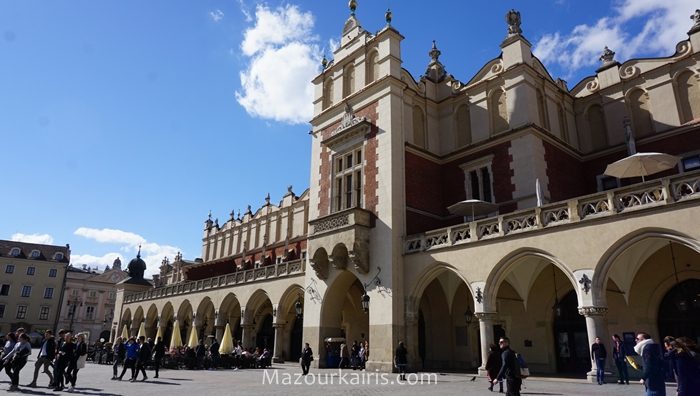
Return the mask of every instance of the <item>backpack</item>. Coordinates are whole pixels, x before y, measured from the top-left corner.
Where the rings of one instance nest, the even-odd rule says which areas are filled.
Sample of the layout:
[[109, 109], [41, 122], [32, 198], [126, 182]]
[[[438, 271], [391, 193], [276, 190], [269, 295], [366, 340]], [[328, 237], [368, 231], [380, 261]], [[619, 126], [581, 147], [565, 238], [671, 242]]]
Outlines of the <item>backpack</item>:
[[530, 376], [529, 369], [524, 359], [520, 353], [514, 352], [515, 356], [514, 363], [514, 373], [513, 373], [516, 378], [524, 379]]

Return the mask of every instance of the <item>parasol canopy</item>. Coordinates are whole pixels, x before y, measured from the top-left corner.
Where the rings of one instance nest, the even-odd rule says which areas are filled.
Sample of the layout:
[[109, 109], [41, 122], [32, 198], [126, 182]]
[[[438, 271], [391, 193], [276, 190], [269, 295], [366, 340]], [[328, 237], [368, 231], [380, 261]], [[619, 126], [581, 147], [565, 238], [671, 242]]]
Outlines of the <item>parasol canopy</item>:
[[604, 173], [606, 175], [621, 178], [642, 177], [643, 182], [646, 176], [658, 173], [672, 168], [676, 166], [680, 158], [669, 154], [650, 152], [644, 153], [637, 153], [624, 158], [608, 165]]
[[234, 348], [233, 343], [232, 335], [230, 326], [227, 322], [221, 343], [218, 351], [222, 354], [231, 354]]
[[450, 213], [453, 214], [465, 216], [471, 216], [472, 221], [478, 215], [485, 215], [493, 212], [498, 209], [498, 205], [490, 202], [474, 199], [466, 199], [468, 200], [461, 201], [452, 205], [447, 208]]
[[191, 348], [193, 348], [197, 347], [198, 343], [198, 337], [197, 333], [196, 326], [192, 326], [189, 338], [188, 337], [188, 342], [187, 346]]
[[140, 325], [138, 333], [136, 338], [138, 339], [142, 336], [144, 336], [146, 335], [145, 328], [145, 324], [143, 320]]
[[178, 320], [175, 320], [173, 326], [172, 334], [171, 338], [170, 347], [180, 348], [183, 344], [179, 325]]
[[122, 333], [121, 336], [124, 341], [128, 340], [129, 336], [129, 335], [126, 323], [123, 327]]
[[159, 341], [159, 338], [162, 338], [162, 327], [160, 326], [158, 326], [156, 335], [155, 340], [156, 345]]

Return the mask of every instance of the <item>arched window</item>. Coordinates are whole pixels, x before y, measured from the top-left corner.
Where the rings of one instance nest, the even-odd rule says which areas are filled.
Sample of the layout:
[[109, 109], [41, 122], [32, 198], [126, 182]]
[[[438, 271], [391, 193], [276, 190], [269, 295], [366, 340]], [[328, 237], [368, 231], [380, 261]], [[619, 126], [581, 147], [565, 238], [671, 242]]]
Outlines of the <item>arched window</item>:
[[323, 109], [325, 109], [329, 107], [333, 104], [333, 80], [330, 76], [324, 80], [323, 95]]
[[561, 137], [564, 141], [569, 142], [568, 129], [568, 125], [566, 115], [563, 105], [558, 103], [557, 108], [559, 127]]
[[653, 133], [653, 125], [651, 115], [649, 109], [649, 101], [648, 94], [641, 89], [637, 89], [632, 92], [627, 97], [631, 112], [632, 118], [632, 125], [635, 136], [640, 137]]
[[366, 83], [370, 83], [378, 79], [378, 71], [379, 73], [377, 61], [378, 59], [378, 55], [377, 51], [371, 51], [368, 58], [367, 63]]
[[547, 108], [546, 103], [546, 99], [541, 89], [537, 89], [536, 93], [537, 97], [538, 115], [539, 121], [539, 125], [545, 129], [549, 129], [549, 122]]
[[508, 122], [506, 98], [505, 92], [499, 88], [492, 93], [489, 103], [489, 110], [491, 114], [491, 133], [494, 134], [504, 131], [509, 128]]
[[414, 106], [413, 111], [413, 136], [414, 144], [421, 147], [425, 148], [426, 146], [425, 120], [424, 114], [422, 109], [418, 106]]
[[350, 95], [355, 92], [355, 68], [353, 64], [348, 64], [345, 68], [343, 72], [343, 97], [346, 97]]
[[587, 112], [587, 116], [589, 127], [589, 131], [591, 142], [591, 149], [596, 150], [608, 147], [607, 138], [608, 134], [605, 119], [605, 115], [602, 106], [595, 103], [594, 105], [590, 106]]
[[686, 123], [696, 119], [700, 118], [700, 84], [697, 76], [690, 71], [687, 71], [678, 76], [677, 81], [678, 97], [680, 102], [679, 106], [681, 110], [681, 117], [682, 123]]
[[458, 107], [456, 114], [456, 128], [455, 128], [457, 136], [456, 140], [457, 142], [457, 147], [462, 147], [471, 144], [471, 126], [470, 113], [468, 104], [463, 104]]

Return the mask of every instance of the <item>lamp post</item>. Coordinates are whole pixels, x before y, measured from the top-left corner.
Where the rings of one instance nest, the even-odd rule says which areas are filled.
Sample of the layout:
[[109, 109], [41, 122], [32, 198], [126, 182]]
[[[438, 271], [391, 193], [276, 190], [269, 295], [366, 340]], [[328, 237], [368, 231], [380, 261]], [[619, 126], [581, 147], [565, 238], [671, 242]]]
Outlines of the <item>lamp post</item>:
[[300, 318], [303, 314], [303, 305], [301, 299], [301, 295], [299, 295], [297, 300], [295, 304], [295, 310], [297, 318]]
[[77, 308], [83, 305], [83, 301], [78, 295], [67, 301], [68, 309], [68, 315], [70, 319], [69, 324], [69, 330], [72, 334], [73, 330], [73, 324], [75, 319]]
[[367, 289], [373, 282], [377, 286], [381, 286], [381, 279], [378, 277], [381, 271], [381, 267], [377, 267], [377, 273], [372, 280], [366, 284], [363, 284], [364, 293], [361, 297], [361, 303], [364, 313], [368, 313], [369, 309], [369, 305], [370, 299], [369, 295], [367, 293]]

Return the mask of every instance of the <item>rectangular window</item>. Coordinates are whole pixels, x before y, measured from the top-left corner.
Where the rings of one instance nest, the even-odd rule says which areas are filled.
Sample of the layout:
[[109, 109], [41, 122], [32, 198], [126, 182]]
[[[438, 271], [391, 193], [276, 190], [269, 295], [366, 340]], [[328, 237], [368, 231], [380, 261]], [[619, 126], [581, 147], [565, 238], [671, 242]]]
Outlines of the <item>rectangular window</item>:
[[115, 298], [115, 292], [111, 291], [108, 294], [109, 301], [110, 300], [114, 300]]
[[17, 308], [17, 312], [16, 319], [26, 319], [27, 311], [27, 306], [25, 305], [18, 305]]
[[4, 317], [5, 309], [5, 304], [0, 304], [0, 318], [3, 318]]
[[86, 311], [86, 319], [89, 320], [93, 320], [95, 316], [95, 306], [87, 306]]
[[89, 293], [89, 297], [93, 298], [97, 297], [97, 292], [94, 290], [90, 290]]
[[46, 299], [50, 299], [52, 298], [54, 289], [51, 287], [47, 287], [45, 290], [44, 298]]
[[31, 293], [31, 286], [25, 285], [24, 287], [23, 285], [21, 296], [24, 297], [30, 297]]
[[34, 276], [35, 274], [35, 267], [28, 267], [27, 270], [27, 275], [30, 276]]
[[334, 180], [333, 187], [334, 204], [333, 211], [339, 211], [355, 207], [362, 207], [362, 148], [360, 147], [339, 155], [335, 156], [334, 163], [333, 176]]
[[57, 275], [57, 269], [53, 268], [49, 270], [49, 277], [56, 277]]
[[599, 175], [596, 177], [597, 181], [597, 185], [598, 191], [605, 191], [613, 189], [620, 187], [620, 183], [619, 179], [611, 176], [603, 175]]
[[467, 199], [474, 199], [489, 202], [494, 202], [492, 182], [493, 184], [493, 179], [491, 169], [491, 163], [494, 156], [490, 156], [461, 166], [465, 175], [465, 181], [466, 195]]
[[8, 284], [2, 284], [2, 286], [0, 286], [0, 296], [8, 296], [9, 294], [10, 289], [10, 285]]
[[10, 274], [14, 273], [15, 265], [11, 264], [7, 264], [6, 267], [6, 273]]
[[40, 310], [39, 320], [48, 320], [49, 313], [50, 311], [49, 307], [45, 306], [42, 306]]
[[78, 289], [73, 289], [71, 293], [73, 297], [77, 297], [79, 292]]
[[700, 154], [696, 154], [696, 155], [689, 156], [682, 158], [681, 163], [682, 171], [684, 172], [688, 172], [700, 169]]

